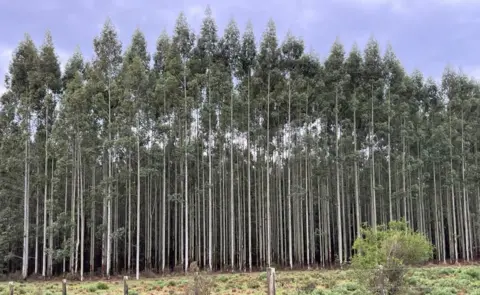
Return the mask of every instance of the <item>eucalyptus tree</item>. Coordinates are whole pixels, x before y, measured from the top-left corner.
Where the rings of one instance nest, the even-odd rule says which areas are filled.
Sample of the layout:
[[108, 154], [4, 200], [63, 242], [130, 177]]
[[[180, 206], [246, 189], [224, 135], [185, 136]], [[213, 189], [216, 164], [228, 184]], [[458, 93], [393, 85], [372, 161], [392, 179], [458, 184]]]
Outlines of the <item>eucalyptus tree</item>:
[[223, 36], [219, 42], [220, 60], [218, 61], [224, 63], [225, 74], [229, 77], [228, 83], [230, 87], [230, 97], [229, 102], [225, 101], [223, 105], [228, 105], [230, 109], [222, 109], [221, 114], [224, 119], [226, 114], [229, 114], [229, 119], [230, 151], [230, 231], [230, 266], [232, 271], [235, 270], [235, 236], [235, 216], [234, 181], [233, 158], [234, 160], [233, 150], [235, 134], [234, 119], [234, 112], [233, 108], [235, 103], [234, 98], [234, 77], [238, 75], [238, 71], [240, 48], [240, 33], [236, 23], [233, 19], [228, 23]]
[[[92, 104], [92, 100], [86, 93], [84, 73], [77, 70], [66, 86], [64, 94], [61, 103], [61, 108], [58, 122], [63, 125], [54, 127], [63, 129], [55, 131], [63, 135], [63, 139], [69, 151], [64, 155], [64, 161], [71, 164], [71, 214], [70, 233], [71, 233], [69, 246], [70, 250], [70, 259], [69, 263], [71, 272], [77, 272], [80, 265], [80, 277], [83, 281], [84, 269], [84, 247], [85, 241], [84, 236], [85, 228], [84, 195], [85, 182], [84, 175], [85, 165], [88, 161], [88, 153], [87, 148], [90, 143], [88, 138], [95, 135], [91, 126], [93, 121], [91, 109]], [[77, 54], [72, 57], [67, 67], [75, 67], [76, 59], [81, 59], [81, 55]], [[77, 230], [77, 237], [75, 237], [75, 230]], [[80, 252], [80, 259], [77, 257]], [[68, 169], [67, 165], [64, 169]]]
[[[213, 269], [213, 197], [212, 191], [213, 187], [213, 180], [212, 175], [213, 171], [212, 154], [212, 148], [214, 137], [212, 125], [212, 117], [214, 116], [215, 104], [212, 94], [211, 85], [212, 68], [214, 65], [215, 59], [218, 54], [218, 45], [217, 26], [213, 17], [210, 7], [207, 7], [194, 53], [194, 57], [199, 66], [196, 70], [198, 79], [201, 81], [201, 93], [205, 95], [200, 98], [202, 102], [201, 112], [200, 116], [203, 123], [203, 129], [206, 129], [207, 139], [206, 137], [208, 163], [208, 233], [204, 233], [208, 238], [208, 243], [206, 253], [204, 258], [208, 258], [208, 267], [211, 272]], [[206, 120], [203, 118], [209, 118]]]
[[249, 270], [252, 271], [253, 264], [252, 255], [252, 197], [251, 164], [251, 151], [252, 147], [251, 138], [251, 120], [252, 114], [251, 91], [251, 83], [252, 69], [254, 69], [256, 60], [256, 49], [255, 38], [251, 22], [249, 21], [242, 37], [242, 42], [239, 57], [239, 65], [238, 69], [241, 83], [242, 94], [246, 95], [247, 105], [247, 109], [246, 113], [247, 119], [246, 125], [247, 143], [247, 217], [248, 247], [248, 262]]
[[[371, 198], [370, 202], [371, 208], [371, 224], [375, 230], [377, 223], [377, 205], [375, 171], [375, 155], [377, 143], [381, 142], [382, 138], [375, 133], [375, 120], [382, 122], [383, 118], [379, 107], [384, 98], [383, 79], [383, 65], [378, 42], [372, 37], [367, 43], [364, 53], [364, 79], [363, 90], [365, 97], [370, 96], [370, 122], [368, 139], [369, 139], [370, 177], [370, 186]], [[376, 113], [377, 118], [374, 117]]]
[[271, 101], [271, 95], [276, 89], [277, 84], [281, 78], [281, 74], [278, 67], [280, 56], [278, 45], [275, 23], [270, 19], [263, 35], [258, 54], [258, 66], [255, 72], [256, 78], [256, 95], [260, 96], [261, 104], [259, 107], [262, 113], [261, 122], [265, 124], [266, 130], [265, 142], [266, 182], [266, 206], [265, 210], [267, 223], [266, 226], [266, 262], [267, 266], [271, 265], [272, 242], [271, 241], [271, 217], [270, 198], [270, 164], [271, 160], [270, 153], [270, 121], [271, 117], [270, 108], [275, 103]]
[[102, 262], [102, 268], [107, 276], [110, 276], [111, 262], [111, 257], [112, 211], [112, 195], [113, 169], [112, 165], [115, 128], [115, 114], [118, 103], [119, 97], [115, 95], [118, 91], [117, 79], [122, 61], [122, 45], [118, 38], [117, 32], [110, 19], [107, 19], [100, 35], [94, 39], [94, 46], [95, 58], [93, 61], [94, 70], [97, 72], [96, 76], [99, 80], [96, 83], [101, 83], [104, 90], [97, 94], [95, 103], [96, 110], [103, 123], [102, 130], [104, 138], [104, 150], [106, 148], [108, 168], [107, 176], [104, 180], [107, 186], [107, 190], [104, 198], [103, 219], [107, 229], [104, 233], [104, 241], [102, 244], [102, 254], [104, 258], [104, 262]]
[[191, 31], [188, 25], [185, 15], [182, 12], [177, 19], [172, 40], [172, 53], [180, 63], [181, 71], [180, 76], [174, 76], [173, 78], [179, 80], [182, 90], [184, 96], [178, 99], [183, 102], [183, 110], [178, 113], [183, 119], [184, 157], [184, 212], [184, 256], [183, 260], [185, 272], [188, 272], [189, 250], [189, 218], [188, 188], [189, 184], [188, 165], [189, 120], [191, 116], [191, 96], [188, 95], [187, 79], [190, 75], [189, 70], [189, 61], [190, 61], [195, 40], [195, 35]]
[[[140, 138], [146, 137], [146, 132], [141, 132], [147, 127], [140, 124], [146, 121], [147, 100], [147, 96], [150, 56], [147, 51], [147, 44], [144, 36], [141, 31], [137, 30], [133, 34], [131, 43], [125, 53], [123, 60], [121, 78], [124, 91], [123, 96], [125, 97], [119, 102], [122, 104], [121, 111], [124, 118], [123, 122], [125, 125], [135, 129], [135, 135], [137, 159], [137, 182], [136, 229], [136, 278], [139, 279], [140, 271], [140, 232], [141, 228], [140, 224], [141, 212], [140, 214], [141, 186], [141, 169]], [[150, 268], [151, 259], [148, 255], [149, 241], [150, 237], [146, 232], [146, 261], [145, 268]], [[129, 211], [131, 206], [130, 200], [128, 200]], [[149, 214], [144, 217], [148, 220]], [[131, 210], [129, 216], [131, 216]]]
[[[344, 64], [345, 60], [345, 52], [342, 44], [341, 44], [337, 38], [331, 49], [330, 54], [325, 63], [325, 83], [326, 93], [325, 104], [323, 111], [326, 118], [326, 129], [329, 134], [333, 129], [333, 134], [335, 145], [336, 196], [337, 218], [337, 225], [338, 253], [339, 263], [343, 264], [343, 248], [342, 217], [342, 206], [340, 188], [340, 167], [339, 142], [342, 131], [339, 122], [339, 113], [340, 109], [339, 98], [343, 90], [343, 84], [345, 80], [345, 68]], [[334, 114], [331, 113], [332, 109]]]
[[356, 237], [360, 236], [360, 232], [362, 221], [360, 196], [359, 163], [358, 136], [358, 129], [360, 116], [357, 115], [360, 108], [360, 102], [358, 97], [361, 92], [359, 90], [362, 85], [363, 79], [363, 59], [356, 43], [355, 43], [350, 51], [345, 63], [345, 68], [348, 79], [346, 86], [346, 91], [347, 99], [351, 101], [352, 121], [353, 149], [352, 158], [353, 158], [354, 186], [355, 210], [355, 227]]
[[[57, 97], [61, 91], [61, 76], [60, 65], [55, 50], [51, 34], [47, 32], [45, 37], [45, 41], [40, 50], [39, 73], [45, 88], [45, 96], [41, 111], [39, 113], [39, 120], [42, 121], [39, 128], [44, 130], [44, 173], [43, 177], [44, 183], [44, 203], [43, 226], [43, 243], [42, 264], [42, 276], [46, 277], [48, 268], [49, 275], [51, 275], [53, 259], [52, 257], [53, 249], [53, 233], [52, 229], [53, 223], [53, 197], [48, 202], [48, 184], [49, 178], [48, 174], [49, 160], [49, 154], [48, 149], [51, 126], [54, 124], [54, 111], [57, 101]], [[48, 238], [49, 245], [47, 249], [47, 229], [49, 229]], [[49, 219], [47, 227], [47, 214]], [[48, 254], [48, 266], [47, 263], [47, 252]], [[48, 211], [46, 207], [50, 207]]]
[[30, 216], [30, 196], [31, 192], [30, 185], [32, 155], [30, 150], [31, 148], [31, 140], [32, 132], [31, 127], [37, 122], [32, 122], [32, 118], [35, 118], [43, 101], [44, 96], [42, 91], [42, 85], [38, 75], [39, 65], [39, 58], [37, 49], [33, 41], [29, 35], [26, 35], [24, 40], [18, 46], [14, 53], [9, 69], [9, 87], [15, 98], [17, 106], [17, 115], [21, 121], [21, 127], [23, 131], [24, 151], [24, 175], [23, 226], [22, 276], [25, 280], [28, 274], [29, 258]]
[[304, 49], [303, 41], [296, 38], [289, 32], [286, 37], [281, 47], [282, 57], [282, 67], [283, 73], [287, 82], [288, 119], [286, 123], [287, 135], [286, 134], [287, 146], [287, 187], [287, 212], [286, 216], [287, 220], [288, 242], [288, 260], [290, 268], [293, 268], [293, 246], [292, 223], [292, 179], [291, 175], [292, 155], [293, 136], [292, 107], [293, 109], [293, 114], [297, 114], [296, 109], [298, 109], [298, 98], [296, 101], [293, 96], [297, 93], [291, 93], [297, 88], [302, 76], [299, 65]]
[[19, 100], [17, 94], [11, 90], [9, 75], [6, 78], [6, 92], [0, 96], [0, 156], [2, 160], [0, 163], [0, 196], [3, 204], [0, 213], [2, 217], [2, 222], [0, 222], [1, 234], [0, 252], [4, 259], [0, 269], [9, 272], [17, 271], [23, 266], [23, 261], [17, 262], [17, 249], [21, 249], [22, 241], [23, 237], [22, 208], [23, 179], [22, 178], [24, 172], [22, 154], [18, 152], [18, 147], [21, 147], [24, 140], [23, 129], [19, 120], [16, 120]]
[[[388, 168], [387, 166], [388, 174], [388, 204], [389, 220], [394, 220], [394, 211], [392, 179], [392, 159], [395, 155], [392, 155], [392, 142], [391, 138], [392, 134], [392, 119], [394, 123], [400, 124], [394, 111], [400, 100], [401, 95], [404, 93], [405, 89], [404, 83], [405, 75], [404, 71], [391, 46], [388, 46], [383, 59], [385, 69], [384, 72], [384, 78], [386, 86], [387, 122], [387, 156]], [[398, 138], [398, 132], [393, 134]], [[396, 217], [400, 219], [400, 216]]]
[[154, 98], [151, 103], [158, 112], [159, 113], [154, 116], [157, 122], [157, 132], [158, 136], [163, 136], [163, 155], [162, 160], [163, 164], [162, 175], [162, 211], [161, 248], [161, 269], [164, 273], [166, 260], [166, 242], [167, 230], [166, 226], [167, 210], [167, 184], [167, 146], [170, 140], [171, 134], [171, 121], [170, 114], [171, 110], [170, 103], [167, 103], [166, 82], [166, 64], [169, 53], [169, 49], [171, 41], [167, 33], [163, 31], [157, 42], [155, 53], [153, 57], [154, 63], [152, 71], [156, 78], [156, 82], [154, 92]]

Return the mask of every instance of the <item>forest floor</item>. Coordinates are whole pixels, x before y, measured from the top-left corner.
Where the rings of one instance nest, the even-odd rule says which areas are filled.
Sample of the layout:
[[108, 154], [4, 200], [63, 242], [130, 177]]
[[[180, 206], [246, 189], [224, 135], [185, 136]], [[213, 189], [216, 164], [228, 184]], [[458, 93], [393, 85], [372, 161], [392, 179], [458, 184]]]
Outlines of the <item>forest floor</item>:
[[[440, 266], [436, 267], [417, 268], [409, 270], [405, 279], [405, 287], [402, 294], [430, 294], [434, 295], [449, 294], [475, 294], [480, 295], [480, 266]], [[276, 286], [277, 294], [352, 294], [369, 294], [355, 279], [355, 273], [351, 270], [323, 270], [285, 271], [277, 270], [276, 277]], [[201, 274], [199, 280], [204, 289], [209, 288], [212, 294], [266, 294], [266, 273], [262, 272], [254, 273], [218, 274]], [[133, 279], [128, 281], [129, 289], [129, 294], [193, 294], [193, 276], [164, 276], [155, 278], [144, 279], [137, 281]], [[119, 295], [123, 294], [123, 283], [120, 278], [108, 280], [87, 280], [83, 282], [73, 281], [68, 283], [68, 295], [87, 294]], [[14, 283], [14, 294], [51, 295], [61, 295], [61, 280], [55, 281], [31, 281]], [[3, 281], [0, 285], [0, 294], [8, 294], [8, 283]]]

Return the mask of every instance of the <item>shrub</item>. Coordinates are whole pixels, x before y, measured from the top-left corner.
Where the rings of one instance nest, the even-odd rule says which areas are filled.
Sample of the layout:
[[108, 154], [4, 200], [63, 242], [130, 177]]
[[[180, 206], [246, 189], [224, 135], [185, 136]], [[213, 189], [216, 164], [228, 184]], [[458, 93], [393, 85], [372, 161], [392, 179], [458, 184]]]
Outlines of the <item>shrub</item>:
[[96, 285], [96, 288], [99, 290], [105, 290], [109, 289], [109, 287], [106, 283], [102, 282], [98, 282]]
[[202, 276], [197, 271], [194, 276], [194, 280], [187, 286], [185, 294], [188, 295], [192, 294], [199, 295], [209, 295], [212, 293], [213, 289], [213, 285], [211, 279], [206, 276]]
[[433, 247], [423, 234], [414, 231], [409, 227], [405, 221], [392, 221], [386, 226], [380, 226], [375, 230], [371, 228], [363, 228], [361, 232], [361, 236], [356, 239], [354, 243], [353, 248], [356, 252], [352, 259], [352, 265], [357, 271], [357, 276], [361, 283], [366, 284], [371, 291], [375, 293], [379, 291], [379, 287], [387, 290], [389, 294], [394, 294], [399, 291], [406, 271], [406, 266], [411, 266], [424, 263], [432, 257], [433, 251]]

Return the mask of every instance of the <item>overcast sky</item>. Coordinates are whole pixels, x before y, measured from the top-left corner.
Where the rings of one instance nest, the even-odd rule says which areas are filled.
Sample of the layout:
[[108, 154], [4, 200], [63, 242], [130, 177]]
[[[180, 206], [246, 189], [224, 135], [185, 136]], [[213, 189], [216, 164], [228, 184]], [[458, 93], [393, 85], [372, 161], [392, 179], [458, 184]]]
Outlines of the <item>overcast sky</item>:
[[304, 38], [307, 51], [314, 51], [323, 59], [338, 36], [348, 50], [355, 40], [362, 49], [371, 35], [378, 40], [383, 50], [389, 41], [408, 72], [418, 68], [426, 75], [438, 79], [447, 64], [460, 68], [469, 75], [480, 77], [480, 0], [295, 0], [243, 0], [239, 1], [217, 0], [175, 0], [171, 1], [149, 0], [0, 0], [0, 75], [2, 82], [14, 49], [27, 31], [37, 44], [41, 44], [45, 32], [48, 28], [52, 33], [57, 52], [62, 62], [66, 61], [78, 45], [86, 58], [92, 58], [92, 40], [99, 33], [106, 18], [110, 17], [117, 29], [124, 47], [128, 43], [135, 28], [139, 27], [145, 34], [152, 51], [163, 28], [171, 32], [178, 14], [184, 11], [193, 30], [198, 33], [206, 5], [210, 5], [221, 33], [231, 17], [235, 18], [242, 31], [250, 18], [258, 41], [270, 17], [275, 21], [280, 41], [288, 30]]

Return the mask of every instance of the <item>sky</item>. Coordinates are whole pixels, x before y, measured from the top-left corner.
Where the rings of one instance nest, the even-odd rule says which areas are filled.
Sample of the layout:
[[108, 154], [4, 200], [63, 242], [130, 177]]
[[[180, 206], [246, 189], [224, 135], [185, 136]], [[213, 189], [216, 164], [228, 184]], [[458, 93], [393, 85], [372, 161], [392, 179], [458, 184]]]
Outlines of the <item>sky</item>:
[[275, 0], [243, 0], [239, 1], [217, 0], [176, 0], [170, 1], [134, 0], [0, 0], [0, 94], [4, 89], [3, 80], [15, 48], [27, 32], [38, 45], [42, 44], [46, 30], [51, 31], [60, 61], [64, 64], [78, 46], [87, 60], [93, 58], [93, 38], [98, 35], [107, 18], [111, 19], [125, 48], [128, 44], [135, 29], [139, 28], [145, 33], [151, 53], [163, 29], [172, 32], [178, 14], [183, 11], [186, 15], [190, 25], [198, 33], [206, 6], [210, 6], [221, 34], [230, 19], [234, 18], [242, 31], [250, 19], [258, 41], [270, 18], [275, 21], [280, 42], [289, 31], [305, 40], [306, 51], [316, 53], [321, 59], [325, 59], [334, 40], [338, 37], [348, 51], [355, 41], [362, 49], [372, 35], [384, 50], [389, 42], [407, 71], [419, 70], [426, 75], [439, 80], [446, 65], [457, 68], [469, 75], [480, 78], [480, 0]]

